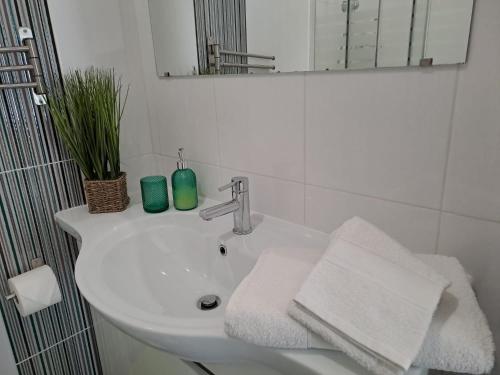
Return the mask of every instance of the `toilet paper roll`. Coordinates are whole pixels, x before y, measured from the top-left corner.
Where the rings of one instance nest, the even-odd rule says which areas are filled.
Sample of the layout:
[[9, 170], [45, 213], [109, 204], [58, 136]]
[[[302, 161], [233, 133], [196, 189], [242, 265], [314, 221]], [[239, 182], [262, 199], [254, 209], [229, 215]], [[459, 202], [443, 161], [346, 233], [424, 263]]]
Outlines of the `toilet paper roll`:
[[14, 302], [20, 314], [25, 317], [57, 303], [62, 300], [60, 289], [54, 273], [49, 266], [45, 265], [19, 275], [8, 280], [8, 286], [11, 293], [15, 294]]

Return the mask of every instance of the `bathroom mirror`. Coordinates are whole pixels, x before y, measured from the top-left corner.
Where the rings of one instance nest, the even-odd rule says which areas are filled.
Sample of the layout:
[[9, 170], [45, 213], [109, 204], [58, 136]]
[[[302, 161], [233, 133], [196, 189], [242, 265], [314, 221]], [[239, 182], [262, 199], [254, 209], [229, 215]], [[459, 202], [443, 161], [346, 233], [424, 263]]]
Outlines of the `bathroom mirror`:
[[217, 74], [235, 74], [364, 69], [451, 64], [460, 64], [466, 62], [474, 0], [149, 0], [149, 9], [158, 75], [163, 77], [174, 76]]

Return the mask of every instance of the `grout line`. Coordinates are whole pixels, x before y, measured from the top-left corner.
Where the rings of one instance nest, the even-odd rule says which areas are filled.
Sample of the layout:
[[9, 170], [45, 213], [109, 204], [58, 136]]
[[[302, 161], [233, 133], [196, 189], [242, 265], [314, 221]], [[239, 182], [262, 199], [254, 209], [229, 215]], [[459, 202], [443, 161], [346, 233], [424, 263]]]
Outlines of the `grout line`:
[[[442, 210], [425, 206], [384, 198], [356, 192], [353, 192], [336, 188], [328, 187], [286, 179], [257, 173], [240, 169], [233, 168], [231, 167], [219, 166], [212, 164], [189, 159], [187, 161], [198, 164], [211, 167], [219, 168], [247, 173], [260, 177], [263, 177], [278, 180], [278, 181], [291, 183], [318, 188], [335, 192], [377, 200], [389, 203], [397, 204], [408, 207], [421, 209], [442, 214], [448, 214], [493, 223], [500, 224], [500, 220], [495, 220], [457, 212], [450, 210]], [[175, 159], [173, 156], [164, 154], [156, 154], [160, 156]]]
[[307, 77], [305, 73], [303, 75], [303, 90], [304, 98], [303, 103], [304, 101], [303, 110], [303, 180], [304, 178], [303, 187], [303, 221], [306, 226], [306, 218], [307, 214], [306, 205], [306, 192], [307, 170], [306, 166], [307, 158], [306, 154], [307, 150], [307, 103], [308, 105], [307, 96]]
[[128, 157], [120, 157], [120, 164], [125, 163], [131, 160], [136, 159], [143, 158], [143, 157], [151, 155], [151, 156], [155, 156], [155, 153], [153, 152], [148, 152]]
[[[215, 126], [217, 142], [216, 141], [217, 153], [217, 163], [216, 168], [220, 168], [222, 158], [221, 153], [221, 143], [219, 117], [217, 96], [216, 83], [215, 79], [211, 79], [212, 88], [213, 102], [215, 117]], [[220, 171], [217, 171], [217, 176], [215, 176], [217, 181], [218, 187], [224, 184], [221, 179]]]
[[495, 224], [500, 224], [500, 220], [497, 220], [485, 218], [468, 214], [464, 214], [456, 212], [449, 210], [443, 210], [442, 209], [441, 214], [445, 214], [463, 217], [466, 218], [490, 223]]
[[[33, 165], [25, 167], [14, 169], [4, 171], [0, 171], [0, 175], [3, 175], [11, 173], [18, 172], [26, 171], [32, 169], [47, 167], [47, 166], [61, 164], [68, 162], [73, 161], [73, 159], [63, 159], [65, 160], [60, 160], [58, 161], [40, 164]], [[141, 154], [128, 157], [124, 158], [121, 158], [121, 163], [131, 160], [135, 158], [141, 158], [145, 156], [152, 155], [156, 155], [152, 152], [148, 152], [148, 153]]]
[[215, 120], [216, 131], [217, 141], [217, 166], [220, 166], [222, 158], [221, 157], [221, 147], [220, 130], [219, 123], [218, 106], [216, 86], [215, 80], [211, 80], [212, 84], [213, 106], [214, 104]]
[[73, 334], [58, 342], [44, 349], [39, 352], [28, 357], [19, 362], [16, 363], [16, 367], [42, 354], [65, 342], [70, 340], [79, 335], [93, 328], [93, 325], [90, 326], [78, 332]]
[[[187, 159], [188, 161], [211, 167], [215, 167], [248, 173], [256, 176], [274, 179], [284, 182], [287, 182], [297, 184], [301, 184], [307, 186], [315, 187], [347, 194], [360, 196], [373, 199], [380, 200], [392, 203], [404, 205], [417, 208], [435, 211], [439, 211], [439, 209], [422, 205], [415, 204], [402, 201], [388, 199], [367, 194], [356, 192], [348, 191], [343, 189], [332, 187], [328, 187], [304, 182], [306, 181], [300, 181], [288, 179], [280, 177], [272, 176], [251, 171], [243, 169], [226, 166], [222, 165], [218, 166], [210, 163], [202, 162], [194, 160]], [[173, 156], [165, 154], [159, 154], [165, 157], [174, 158]]]
[[437, 254], [439, 251], [439, 244], [441, 236], [441, 224], [443, 212], [445, 195], [446, 191], [446, 185], [451, 151], [451, 147], [453, 134], [455, 114], [459, 83], [459, 79], [460, 77], [458, 68], [456, 68], [454, 88], [453, 89], [453, 98], [451, 108], [450, 118], [450, 122], [448, 128], [448, 137], [446, 147], [446, 154], [441, 192], [439, 212], [439, 216], [437, 236], [435, 244], [435, 253]]
[[411, 207], [416, 208], [432, 211], [439, 212], [440, 210], [436, 208], [417, 204], [413, 203], [396, 200], [391, 199], [372, 195], [368, 194], [350, 191], [334, 187], [327, 187], [310, 183], [305, 185], [313, 187], [324, 189], [346, 194], [358, 196], [371, 199], [379, 200], [390, 203], [403, 205]]
[[[303, 181], [299, 181], [285, 178], [262, 174], [243, 169], [233, 167], [220, 164], [221, 165], [216, 165], [211, 163], [203, 162], [191, 159], [186, 159], [187, 161], [196, 163], [212, 167], [216, 167], [226, 169], [244, 172], [244, 173], [248, 173], [253, 175], [262, 177], [273, 178], [281, 181], [293, 183], [298, 184], [302, 184], [306, 183]], [[169, 154], [163, 154], [161, 153], [158, 155], [171, 158], [175, 158], [175, 157]]]
[[54, 162], [40, 164], [19, 168], [10, 170], [2, 171], [1, 170], [0, 175], [2, 175], [16, 172], [27, 171], [27, 170], [45, 167], [52, 165], [55, 165], [64, 163], [74, 160], [72, 159], [64, 159], [66, 160], [61, 160]]

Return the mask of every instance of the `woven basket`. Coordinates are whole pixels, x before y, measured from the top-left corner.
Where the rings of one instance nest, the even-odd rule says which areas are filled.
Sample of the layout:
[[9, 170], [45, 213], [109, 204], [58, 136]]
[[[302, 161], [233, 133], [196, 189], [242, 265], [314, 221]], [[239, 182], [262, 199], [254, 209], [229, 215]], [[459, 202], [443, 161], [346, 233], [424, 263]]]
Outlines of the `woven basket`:
[[93, 214], [102, 213], [107, 213], [124, 211], [127, 207], [130, 201], [127, 192], [126, 173], [122, 172], [119, 178], [112, 180], [89, 180], [85, 179], [84, 185], [89, 213]]

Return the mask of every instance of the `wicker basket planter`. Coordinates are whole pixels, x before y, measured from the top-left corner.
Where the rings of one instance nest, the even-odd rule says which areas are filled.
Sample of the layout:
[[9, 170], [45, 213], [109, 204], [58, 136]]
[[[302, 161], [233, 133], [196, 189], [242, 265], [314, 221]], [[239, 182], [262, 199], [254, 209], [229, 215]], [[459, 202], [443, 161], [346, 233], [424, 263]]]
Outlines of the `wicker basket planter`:
[[126, 173], [121, 172], [119, 179], [111, 180], [84, 180], [84, 186], [89, 213], [94, 214], [103, 213], [120, 212], [126, 209], [130, 201], [127, 191]]

